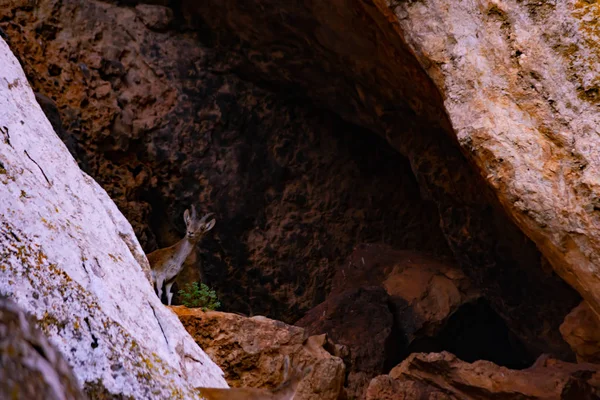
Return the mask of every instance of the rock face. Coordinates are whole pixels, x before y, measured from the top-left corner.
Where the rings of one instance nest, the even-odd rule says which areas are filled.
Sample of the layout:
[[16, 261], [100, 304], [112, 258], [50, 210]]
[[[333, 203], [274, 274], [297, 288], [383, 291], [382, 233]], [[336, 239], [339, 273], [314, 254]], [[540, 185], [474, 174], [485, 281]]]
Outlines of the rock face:
[[401, 30], [420, 62], [441, 92], [450, 122], [461, 149], [472, 162], [515, 222], [537, 245], [561, 277], [578, 290], [596, 312], [600, 314], [600, 234], [597, 202], [599, 197], [600, 149], [597, 128], [600, 118], [599, 111], [598, 32], [595, 27], [598, 10], [597, 4], [581, 0], [554, 2], [540, 2], [511, 0], [464, 3], [441, 0], [428, 0], [417, 2], [392, 2]]
[[[235, 0], [179, 1], [171, 9], [128, 0], [129, 7], [96, 1], [44, 1], [8, 0], [0, 13], [0, 21], [39, 92], [54, 101], [63, 125], [64, 139], [83, 166], [117, 198], [149, 250], [175, 242], [183, 208], [200, 199], [207, 210], [217, 211], [221, 229], [203, 245], [208, 253], [200, 257], [208, 281], [219, 288], [229, 308], [292, 320], [327, 297], [335, 268], [358, 241], [382, 241], [395, 246], [447, 252], [446, 240], [460, 267], [533, 354], [548, 352], [567, 358], [573, 355], [557, 329], [581, 297], [546, 267], [550, 265], [595, 307], [597, 240], [594, 125], [596, 117], [594, 73], [585, 69], [594, 64], [593, 27], [595, 4], [577, 0], [563, 2], [499, 1], [451, 2], [447, 0], [406, 1], [334, 0], [328, 2], [253, 0], [241, 5]], [[407, 158], [420, 188], [413, 186], [406, 163], [387, 154], [375, 139], [356, 140], [363, 127], [379, 135]], [[349, 124], [305, 105], [304, 99], [337, 114]], [[436, 203], [435, 214], [420, 198]]]
[[326, 334], [336, 343], [346, 346], [349, 352], [347, 363], [349, 371], [347, 381], [348, 393], [351, 398], [361, 399], [371, 379], [385, 372], [406, 356], [412, 342], [418, 338], [434, 336], [460, 306], [477, 297], [477, 293], [471, 288], [469, 281], [461, 271], [450, 264], [425, 254], [408, 251], [398, 251], [383, 245], [362, 244], [357, 246], [347, 261], [340, 266], [334, 277], [332, 290], [325, 302], [311, 310], [295, 324], [305, 327], [310, 334]]
[[0, 298], [0, 398], [5, 399], [9, 398], [39, 400], [47, 399], [52, 400], [84, 400], [85, 398], [71, 369], [60, 352], [51, 344], [40, 330], [35, 326], [35, 322], [21, 311], [17, 305], [4, 298]]
[[246, 80], [243, 71], [234, 71], [236, 55], [210, 47], [207, 32], [183, 20], [188, 11], [153, 5], [117, 6], [114, 2], [71, 0], [60, 2], [44, 0], [33, 5], [27, 0], [4, 0], [0, 12], [0, 27], [4, 30], [39, 96], [59, 133], [85, 171], [95, 178], [109, 193], [132, 224], [146, 252], [179, 241], [183, 232], [182, 211], [192, 203], [199, 203], [200, 212], [216, 212], [217, 223], [179, 283], [204, 277], [207, 284], [217, 289], [226, 309], [274, 317], [291, 322], [325, 299], [336, 267], [346, 258], [357, 241], [382, 242], [395, 246], [448, 254], [434, 205], [422, 200], [408, 162], [379, 138], [307, 103], [297, 90], [277, 95]]
[[479, 361], [472, 364], [465, 363], [449, 353], [440, 353], [422, 354], [416, 353], [392, 370], [389, 375], [379, 376], [371, 381], [367, 393], [367, 400], [402, 400], [407, 399], [440, 400], [511, 399], [574, 399], [588, 400], [597, 399], [600, 394], [599, 366], [591, 364], [571, 364], [551, 359], [540, 360], [532, 368], [520, 371], [510, 370], [485, 361]]
[[[475, 39], [480, 17], [492, 21], [495, 14], [482, 12], [486, 3], [490, 7], [497, 2], [456, 2], [440, 1], [394, 2], [392, 9], [382, 0], [343, 0], [284, 3], [272, 0], [254, 0], [241, 6], [235, 0], [183, 1], [184, 14], [206, 31], [206, 24], [214, 33], [214, 41], [222, 53], [233, 55], [236, 70], [244, 71], [246, 77], [304, 93], [315, 103], [335, 111], [345, 119], [376, 132], [409, 159], [424, 197], [436, 203], [442, 230], [460, 266], [535, 355], [546, 351], [569, 358], [570, 350], [557, 331], [566, 314], [579, 303], [579, 297], [547, 268], [548, 262], [537, 250], [536, 244], [553, 264], [559, 263], [561, 251], [544, 238], [552, 229], [539, 227], [546, 233], [541, 236], [525, 228], [533, 242], [521, 234], [526, 209], [541, 212], [539, 207], [522, 205], [538, 196], [559, 197], [565, 201], [575, 198], [552, 190], [560, 190], [560, 179], [552, 180], [554, 186], [535, 186], [535, 171], [552, 171], [537, 155], [541, 153], [518, 140], [505, 142], [520, 157], [526, 147], [539, 164], [529, 174], [502, 177], [510, 187], [530, 188], [530, 195], [507, 202], [499, 187], [486, 184], [496, 174], [483, 164], [489, 147], [475, 154], [457, 131], [466, 126], [478, 127], [477, 118], [500, 113], [493, 135], [504, 141], [503, 129], [511, 130], [510, 135], [521, 138], [520, 127], [503, 120], [511, 115], [493, 96], [495, 90], [511, 97], [513, 88], [493, 87], [494, 77], [490, 69], [487, 94], [494, 107], [487, 111], [478, 86], [467, 80], [478, 75], [475, 62], [500, 56], [495, 42]], [[469, 60], [472, 70], [441, 69], [446, 75], [433, 73], [445, 60]], [[526, 26], [531, 1], [523, 4], [516, 1], [506, 2], [523, 16], [518, 23]], [[501, 42], [509, 37], [502, 22], [487, 28]], [[593, 229], [592, 223], [580, 224], [575, 220], [561, 225], [561, 230]], [[460, 114], [474, 118], [471, 125], [455, 120], [452, 114], [460, 108]], [[457, 78], [453, 91], [447, 92], [442, 78], [450, 80], [453, 73]], [[483, 50], [475, 58], [466, 50], [472, 41]], [[572, 208], [541, 202], [559, 213]], [[479, 102], [468, 106], [460, 99], [470, 90], [469, 100]], [[574, 212], [569, 218], [587, 218], [584, 213]], [[439, 19], [434, 25], [429, 19], [429, 13]], [[519, 34], [528, 35], [528, 27], [519, 29]], [[428, 54], [443, 54], [433, 60]], [[393, 8], [403, 19], [399, 22]], [[502, 69], [502, 75], [514, 70]], [[492, 67], [496, 61], [485, 61]], [[465, 28], [462, 21], [471, 21]], [[561, 150], [554, 153], [558, 159]]]
[[378, 286], [384, 288], [389, 296], [395, 320], [400, 331], [406, 336], [409, 343], [418, 336], [432, 336], [437, 333], [450, 316], [461, 306], [477, 298], [479, 294], [465, 275], [450, 259], [446, 260], [429, 255], [412, 251], [400, 251], [384, 245], [360, 244], [354, 250], [346, 262], [340, 265], [334, 277], [330, 296], [338, 295], [349, 289], [354, 289], [364, 286]]
[[175, 316], [161, 304], [148, 281], [148, 264], [131, 227], [104, 190], [78, 167], [65, 146], [56, 135], [38, 104], [23, 72], [4, 40], [0, 39], [0, 181], [2, 196], [0, 208], [0, 291], [34, 317], [44, 332], [73, 368], [80, 383], [92, 398], [104, 398], [116, 395], [134, 398], [194, 398], [193, 387], [203, 385], [226, 386], [222, 373], [192, 340]]
[[570, 313], [560, 327], [560, 331], [566, 341], [577, 355], [577, 360], [583, 362], [600, 363], [600, 321], [597, 314], [590, 308], [588, 304], [584, 301]]
[[263, 317], [255, 317], [249, 318], [234, 314], [211, 311], [205, 313], [199, 309], [191, 309], [180, 306], [172, 308], [194, 339], [223, 370], [228, 383], [233, 387], [274, 388], [281, 383], [284, 357], [288, 355], [292, 366], [312, 367], [312, 372], [301, 381], [295, 400], [303, 400], [314, 399], [333, 400], [342, 399], [345, 370], [343, 361], [329, 352], [335, 352], [336, 346], [330, 343], [324, 335], [308, 337], [304, 329]]

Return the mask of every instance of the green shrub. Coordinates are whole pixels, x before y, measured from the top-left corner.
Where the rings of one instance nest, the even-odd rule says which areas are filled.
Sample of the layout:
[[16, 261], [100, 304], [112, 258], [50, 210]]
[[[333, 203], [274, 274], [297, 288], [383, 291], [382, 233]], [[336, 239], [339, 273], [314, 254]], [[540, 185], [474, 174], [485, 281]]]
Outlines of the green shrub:
[[181, 298], [182, 303], [189, 308], [202, 308], [204, 311], [209, 310], [217, 310], [221, 305], [217, 297], [216, 292], [203, 283], [199, 286], [197, 282], [188, 284], [181, 290], [178, 293]]

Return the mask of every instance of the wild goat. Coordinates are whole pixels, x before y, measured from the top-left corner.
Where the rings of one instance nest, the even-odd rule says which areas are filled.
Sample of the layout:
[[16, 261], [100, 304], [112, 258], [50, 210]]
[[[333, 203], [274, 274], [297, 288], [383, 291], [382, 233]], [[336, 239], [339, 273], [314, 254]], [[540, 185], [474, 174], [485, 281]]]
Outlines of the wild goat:
[[227, 389], [219, 388], [206, 388], [202, 387], [196, 388], [202, 396], [209, 400], [291, 400], [295, 397], [299, 384], [305, 376], [312, 372], [312, 367], [308, 367], [301, 370], [296, 368], [288, 378], [289, 366], [289, 358], [287, 355], [284, 360], [283, 382], [276, 388], [271, 390], [255, 388], [231, 388]]
[[165, 248], [159, 249], [147, 255], [152, 271], [152, 278], [159, 297], [162, 302], [162, 286], [166, 283], [167, 304], [171, 306], [172, 297], [171, 288], [177, 275], [181, 272], [185, 261], [196, 245], [203, 237], [206, 233], [214, 227], [216, 221], [213, 219], [207, 222], [212, 213], [206, 214], [200, 219], [197, 218], [197, 214], [194, 206], [191, 206], [191, 212], [186, 209], [184, 213], [184, 219], [186, 226], [186, 235], [178, 242], [172, 246]]

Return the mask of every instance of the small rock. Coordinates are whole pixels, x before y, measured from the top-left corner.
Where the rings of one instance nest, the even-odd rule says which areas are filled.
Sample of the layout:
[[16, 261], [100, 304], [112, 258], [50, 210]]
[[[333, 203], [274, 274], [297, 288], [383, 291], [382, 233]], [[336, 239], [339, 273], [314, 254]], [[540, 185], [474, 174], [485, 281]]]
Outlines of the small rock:
[[309, 311], [297, 324], [306, 328], [310, 334], [327, 333], [335, 342], [347, 347], [349, 354], [348, 394], [363, 399], [363, 394], [372, 378], [384, 372], [386, 364], [395, 362], [414, 339], [435, 335], [454, 312], [462, 305], [478, 297], [478, 292], [474, 290], [462, 271], [450, 263], [419, 252], [394, 250], [390, 246], [375, 244], [361, 244], [356, 247], [348, 260], [340, 266], [333, 280], [332, 290], [325, 302]]
[[472, 286], [465, 274], [452, 262], [414, 251], [396, 250], [387, 245], [375, 244], [360, 244], [354, 250], [347, 261], [340, 266], [333, 280], [331, 295], [338, 294], [348, 289], [371, 285], [383, 287], [390, 297], [396, 311], [395, 319], [400, 324], [399, 328], [408, 336], [409, 341], [422, 335], [432, 336], [442, 327], [444, 323], [460, 306], [477, 298], [479, 294]]
[[163, 6], [143, 4], [136, 5], [136, 10], [139, 16], [147, 27], [152, 30], [161, 31], [167, 29], [173, 18], [173, 14], [171, 9]]
[[600, 363], [600, 321], [595, 313], [589, 306], [587, 302], [584, 301], [566, 316], [564, 322], [560, 327], [560, 331], [564, 339], [571, 347], [576, 354], [578, 361], [583, 362]]
[[104, 82], [99, 85], [98, 86], [95, 91], [96, 98], [100, 99], [106, 97], [112, 90], [111, 84], [108, 82]]

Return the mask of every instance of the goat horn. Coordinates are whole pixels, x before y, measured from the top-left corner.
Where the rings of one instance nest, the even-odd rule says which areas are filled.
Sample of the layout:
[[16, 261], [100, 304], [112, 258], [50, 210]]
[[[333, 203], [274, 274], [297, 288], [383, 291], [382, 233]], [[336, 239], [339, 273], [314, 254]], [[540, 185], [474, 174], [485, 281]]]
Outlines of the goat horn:
[[214, 215], [214, 213], [207, 213], [209, 214], [205, 214], [202, 218], [200, 222], [204, 223], [210, 216]]

